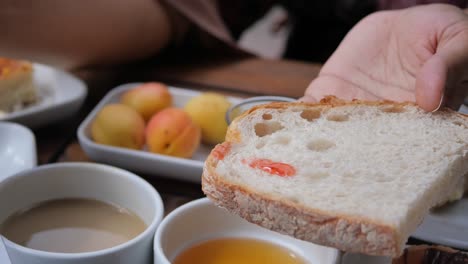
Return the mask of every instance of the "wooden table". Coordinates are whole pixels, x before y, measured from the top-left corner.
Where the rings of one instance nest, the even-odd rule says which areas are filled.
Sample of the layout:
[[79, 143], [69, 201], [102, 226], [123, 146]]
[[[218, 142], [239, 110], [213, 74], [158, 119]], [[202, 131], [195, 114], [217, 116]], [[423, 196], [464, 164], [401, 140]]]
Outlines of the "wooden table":
[[[253, 58], [246, 58], [236, 59], [229, 59], [208, 61], [204, 60], [193, 61], [185, 63], [168, 63], [152, 65], [144, 64], [134, 64], [111, 69], [103, 69], [81, 70], [74, 73], [87, 83], [89, 91], [88, 97], [79, 112], [72, 118], [35, 130], [35, 134], [37, 142], [38, 160], [39, 164], [62, 162], [91, 161], [86, 155], [78, 143], [76, 137], [77, 128], [80, 123], [107, 92], [117, 85], [130, 82], [159, 81], [182, 87], [205, 91], [214, 91], [226, 94], [244, 97], [256, 95], [279, 95], [299, 98], [311, 80], [316, 77], [320, 69], [320, 65], [291, 61], [276, 61]], [[190, 183], [164, 177], [164, 175], [140, 175], [153, 185], [162, 196], [167, 213], [184, 203], [203, 196], [200, 184]], [[410, 238], [409, 244], [420, 244], [425, 242]]]

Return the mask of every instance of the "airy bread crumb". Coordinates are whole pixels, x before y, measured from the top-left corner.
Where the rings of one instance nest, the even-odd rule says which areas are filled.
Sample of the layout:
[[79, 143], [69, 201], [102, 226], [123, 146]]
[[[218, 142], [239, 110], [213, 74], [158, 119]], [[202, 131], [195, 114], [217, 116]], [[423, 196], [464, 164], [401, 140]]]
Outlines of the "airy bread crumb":
[[[301, 239], [351, 252], [358, 252], [373, 255], [399, 256], [402, 252], [406, 241], [432, 207], [462, 195], [468, 173], [468, 120], [466, 116], [447, 109], [429, 114], [410, 102], [400, 104], [388, 102], [375, 103], [355, 101], [347, 103], [329, 97], [319, 104], [291, 103], [276, 103], [256, 107], [235, 120], [229, 128], [225, 143], [231, 146], [222, 160], [210, 155], [205, 164], [202, 180], [203, 192], [217, 204], [256, 224]], [[270, 172], [249, 166], [248, 160], [263, 159], [290, 165], [297, 170], [293, 177], [281, 177]]]

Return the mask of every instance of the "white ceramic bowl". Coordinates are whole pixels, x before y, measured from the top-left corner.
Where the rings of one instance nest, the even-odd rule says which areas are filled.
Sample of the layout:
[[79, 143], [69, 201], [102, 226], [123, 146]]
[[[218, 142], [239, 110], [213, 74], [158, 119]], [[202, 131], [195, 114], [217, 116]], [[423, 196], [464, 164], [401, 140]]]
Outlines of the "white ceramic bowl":
[[4, 242], [12, 263], [30, 264], [89, 264], [118, 263], [123, 264], [144, 263], [148, 264], [152, 262], [152, 249], [154, 233], [164, 214], [163, 204], [159, 194], [151, 185], [133, 173], [114, 167], [92, 163], [57, 163], [55, 164], [42, 166], [13, 175], [0, 182], [0, 223], [4, 222], [7, 217], [20, 210], [44, 201], [63, 198], [83, 198], [94, 199], [121, 206], [134, 212], [147, 224], [147, 228], [135, 238], [114, 247], [96, 251], [80, 253], [58, 253], [42, 251], [28, 248], [17, 244], [5, 238]]
[[227, 211], [216, 206], [207, 198], [202, 198], [183, 205], [172, 212], [163, 220], [156, 232], [154, 243], [154, 264], [170, 264], [178, 254], [192, 245], [209, 239], [225, 237], [233, 237], [252, 238], [271, 242], [294, 252], [309, 263], [333, 264], [339, 263], [340, 255], [338, 250], [331, 248], [325, 247], [302, 241], [265, 229], [250, 223], [237, 216], [230, 214]]
[[8, 122], [0, 122], [0, 182], [10, 176], [20, 171], [33, 168], [37, 163], [35, 139], [34, 135], [30, 129], [22, 125]]

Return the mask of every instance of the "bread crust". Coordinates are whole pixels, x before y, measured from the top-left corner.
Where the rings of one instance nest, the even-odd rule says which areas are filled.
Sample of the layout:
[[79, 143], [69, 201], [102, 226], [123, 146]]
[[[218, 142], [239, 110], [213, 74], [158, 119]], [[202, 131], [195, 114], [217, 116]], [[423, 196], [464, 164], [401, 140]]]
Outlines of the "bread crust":
[[335, 248], [349, 252], [359, 252], [374, 255], [399, 256], [403, 249], [399, 247], [400, 236], [394, 228], [377, 222], [372, 222], [365, 219], [354, 218], [338, 215], [333, 215], [317, 210], [312, 210], [287, 201], [282, 201], [266, 195], [262, 195], [242, 187], [224, 181], [215, 171], [217, 160], [210, 156], [205, 163], [202, 179], [202, 190], [214, 203], [226, 209], [230, 212], [240, 216], [248, 221], [271, 230], [303, 240]]
[[[255, 111], [263, 109], [286, 109], [292, 105], [307, 107], [313, 107], [330, 108], [339, 106], [352, 105], [384, 106], [388, 106], [396, 111], [400, 108], [407, 106], [417, 106], [417, 104], [413, 102], [400, 102], [400, 103], [387, 100], [377, 101], [365, 101], [354, 99], [351, 101], [346, 101], [338, 98], [334, 96], [325, 96], [320, 102], [316, 103], [300, 102], [275, 102], [267, 104], [255, 106], [250, 109], [242, 114], [234, 120], [240, 121], [246, 116]], [[456, 114], [463, 117], [467, 118], [468, 114], [465, 114], [458, 112], [446, 107], [443, 107], [435, 113], [445, 113]], [[226, 141], [230, 141], [228, 137], [226, 137]]]
[[[358, 252], [371, 255], [379, 255], [397, 257], [403, 253], [403, 238], [396, 228], [379, 222], [363, 218], [351, 217], [347, 215], [341, 215], [304, 207], [291, 201], [280, 200], [276, 197], [258, 193], [243, 186], [233, 184], [227, 181], [215, 171], [218, 161], [211, 153], [205, 162], [202, 178], [202, 190], [214, 203], [243, 218], [262, 227], [303, 240], [335, 248], [349, 252]], [[388, 101], [378, 102], [366, 102], [355, 100], [348, 102], [340, 100], [335, 97], [327, 97], [319, 103], [312, 104], [299, 102], [295, 103], [274, 103], [254, 107], [234, 120], [230, 126], [226, 138], [226, 142], [238, 142], [242, 140], [237, 127], [238, 122], [254, 111], [265, 109], [286, 109], [293, 104], [308, 107], [315, 107], [328, 108], [345, 105], [387, 105], [397, 110], [407, 105], [416, 105], [412, 103], [396, 103]], [[467, 116], [447, 108], [439, 111], [442, 113], [455, 113], [466, 118]]]

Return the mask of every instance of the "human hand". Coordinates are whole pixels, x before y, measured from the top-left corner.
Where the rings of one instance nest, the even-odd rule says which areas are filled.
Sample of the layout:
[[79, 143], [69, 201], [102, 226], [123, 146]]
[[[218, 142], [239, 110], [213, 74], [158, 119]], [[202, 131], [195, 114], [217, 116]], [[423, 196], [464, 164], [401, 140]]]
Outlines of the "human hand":
[[317, 101], [327, 95], [333, 95], [346, 100], [356, 99], [373, 100], [413, 101], [427, 111], [432, 111], [438, 109], [443, 101], [449, 106], [457, 109], [468, 94], [468, 14], [454, 6], [439, 4], [434, 4], [393, 11], [385, 11], [372, 14], [362, 20], [351, 30], [334, 53], [324, 65], [318, 77], [308, 86], [302, 101]]

